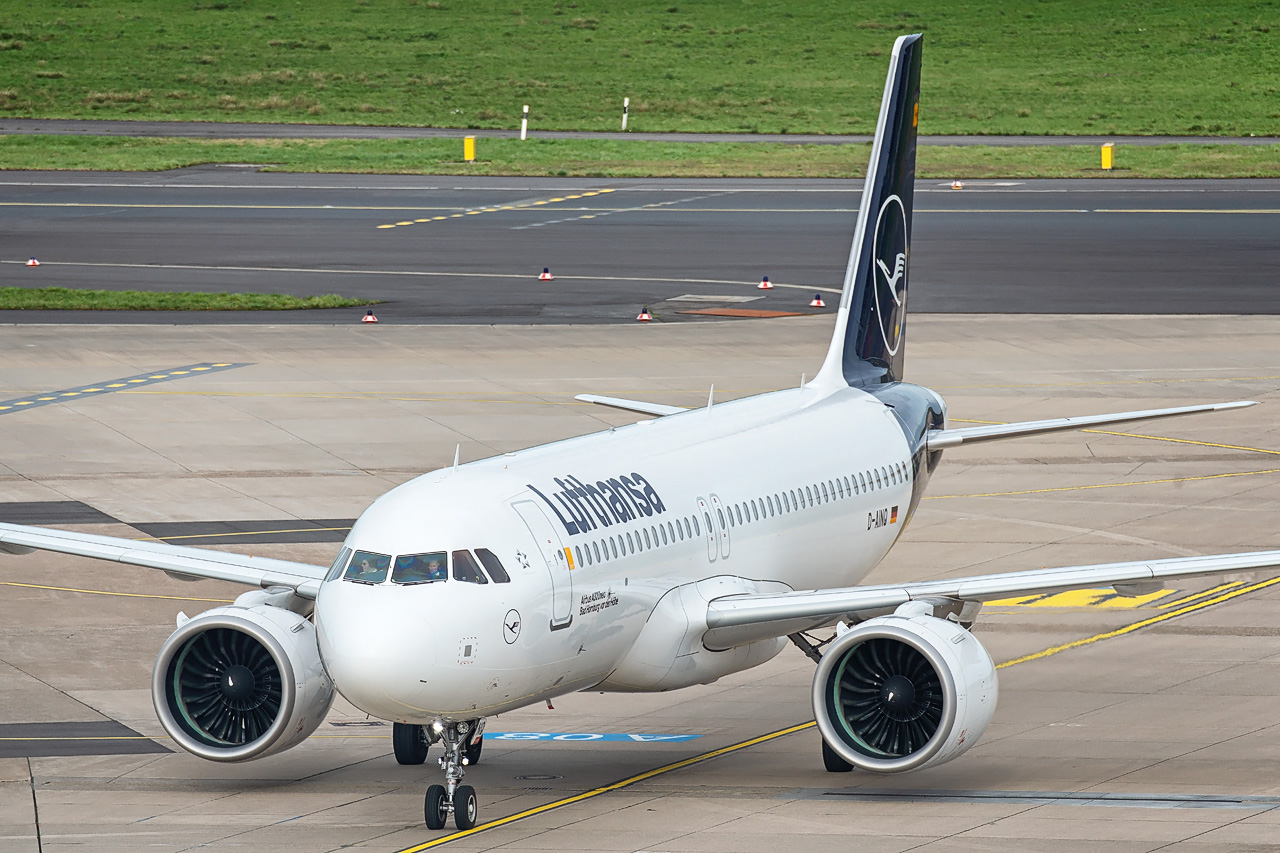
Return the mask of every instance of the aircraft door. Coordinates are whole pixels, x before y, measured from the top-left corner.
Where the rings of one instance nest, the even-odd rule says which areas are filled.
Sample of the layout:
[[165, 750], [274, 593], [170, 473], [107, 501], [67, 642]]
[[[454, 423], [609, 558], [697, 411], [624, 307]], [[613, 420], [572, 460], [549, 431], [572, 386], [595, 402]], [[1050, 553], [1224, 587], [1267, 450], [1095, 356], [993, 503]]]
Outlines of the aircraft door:
[[726, 514], [730, 511], [715, 494], [711, 494], [710, 499], [718, 532], [719, 550], [721, 559], [728, 559], [730, 555], [730, 534]]
[[706, 537], [708, 559], [711, 563], [716, 561], [720, 551], [716, 529], [712, 517], [710, 505], [704, 497], [698, 497], [697, 502], [699, 511], [701, 515]]
[[550, 627], [554, 630], [568, 627], [572, 621], [572, 600], [573, 596], [571, 566], [561, 539], [551, 522], [536, 503], [527, 500], [515, 502], [513, 507], [527, 526], [538, 545], [540, 554], [548, 570], [552, 588], [552, 615]]

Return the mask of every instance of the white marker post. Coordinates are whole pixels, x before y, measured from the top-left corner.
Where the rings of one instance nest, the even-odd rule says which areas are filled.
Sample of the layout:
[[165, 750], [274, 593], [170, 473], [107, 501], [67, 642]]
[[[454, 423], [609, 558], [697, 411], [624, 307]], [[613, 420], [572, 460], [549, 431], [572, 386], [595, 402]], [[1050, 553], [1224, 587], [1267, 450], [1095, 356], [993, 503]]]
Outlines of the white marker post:
[[627, 126], [629, 103], [629, 97], [624, 97], [624, 107], [621, 124], [621, 130], [626, 132]]
[[523, 105], [523, 115], [521, 125], [520, 139], [523, 141], [526, 140], [527, 134], [528, 117], [529, 105]]

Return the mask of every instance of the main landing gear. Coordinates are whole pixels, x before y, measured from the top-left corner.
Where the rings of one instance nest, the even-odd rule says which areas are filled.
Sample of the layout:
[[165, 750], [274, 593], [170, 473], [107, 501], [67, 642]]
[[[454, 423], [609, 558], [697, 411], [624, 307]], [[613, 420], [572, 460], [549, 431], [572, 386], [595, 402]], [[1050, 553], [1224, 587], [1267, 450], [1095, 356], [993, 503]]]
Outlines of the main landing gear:
[[478, 764], [483, 744], [482, 738], [485, 720], [449, 722], [438, 720], [429, 727], [432, 735], [444, 745], [445, 754], [437, 760], [445, 775], [445, 785], [430, 785], [425, 793], [424, 816], [427, 828], [434, 830], [443, 829], [451, 812], [457, 829], [466, 830], [475, 827], [478, 813], [478, 802], [476, 792], [472, 786], [459, 784], [465, 774], [464, 766]]

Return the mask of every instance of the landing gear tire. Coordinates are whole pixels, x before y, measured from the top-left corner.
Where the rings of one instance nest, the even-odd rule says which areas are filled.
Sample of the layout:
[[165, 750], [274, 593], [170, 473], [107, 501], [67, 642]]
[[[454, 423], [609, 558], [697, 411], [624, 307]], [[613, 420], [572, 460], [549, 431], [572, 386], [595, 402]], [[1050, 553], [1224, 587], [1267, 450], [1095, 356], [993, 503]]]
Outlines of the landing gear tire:
[[829, 772], [848, 772], [852, 770], [854, 766], [838, 755], [823, 739], [822, 746], [822, 756], [825, 769]]
[[428, 745], [423, 735], [423, 727], [420, 725], [393, 723], [393, 750], [397, 762], [402, 765], [419, 765], [424, 763], [428, 752]]
[[464, 750], [464, 756], [467, 760], [468, 765], [475, 765], [479, 763], [483, 745], [483, 734], [480, 738], [473, 743], [468, 743]]
[[444, 828], [448, 817], [449, 807], [444, 786], [438, 784], [429, 786], [425, 794], [424, 812], [425, 822], [428, 829], [439, 830]]
[[478, 802], [476, 792], [472, 786], [462, 785], [456, 789], [453, 800], [455, 824], [458, 830], [467, 830], [473, 828], [476, 824], [478, 812]]

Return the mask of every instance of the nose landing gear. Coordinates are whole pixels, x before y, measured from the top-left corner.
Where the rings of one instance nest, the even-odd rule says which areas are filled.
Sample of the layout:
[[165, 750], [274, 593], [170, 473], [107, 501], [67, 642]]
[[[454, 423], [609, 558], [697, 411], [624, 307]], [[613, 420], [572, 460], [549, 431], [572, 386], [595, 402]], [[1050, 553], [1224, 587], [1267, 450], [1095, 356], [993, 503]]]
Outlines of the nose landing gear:
[[427, 828], [434, 830], [443, 829], [451, 813], [458, 830], [466, 830], [475, 827], [478, 813], [478, 802], [476, 792], [472, 786], [459, 784], [465, 774], [464, 766], [478, 762], [481, 750], [484, 720], [461, 721], [447, 723], [439, 720], [431, 726], [444, 746], [445, 754], [437, 760], [445, 775], [445, 785], [431, 785], [425, 794], [424, 815]]

